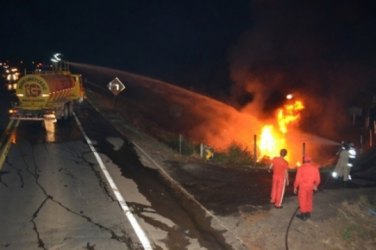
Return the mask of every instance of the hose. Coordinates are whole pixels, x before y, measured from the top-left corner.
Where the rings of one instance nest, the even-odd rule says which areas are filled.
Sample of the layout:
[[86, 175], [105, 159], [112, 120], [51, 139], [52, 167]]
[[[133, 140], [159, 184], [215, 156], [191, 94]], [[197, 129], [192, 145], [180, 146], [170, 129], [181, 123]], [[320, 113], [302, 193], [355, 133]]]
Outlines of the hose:
[[289, 222], [288, 225], [288, 226], [285, 233], [285, 249], [287, 250], [289, 249], [288, 244], [288, 238], [289, 230], [291, 226], [292, 222], [296, 215], [298, 211], [299, 207], [299, 205], [295, 210], [291, 217]]
[[[288, 244], [288, 236], [291, 225], [293, 220], [297, 213], [299, 209], [299, 205], [295, 210], [291, 217], [286, 230], [285, 235], [285, 249], [287, 250], [289, 249]], [[330, 178], [331, 178], [331, 174], [329, 173], [325, 181], [321, 187], [321, 188], [317, 190], [314, 194], [319, 192], [320, 191], [324, 191], [325, 188]]]
[[[299, 205], [294, 211], [292, 215], [288, 224], [288, 226], [285, 233], [285, 249], [287, 250], [289, 249], [288, 244], [288, 236], [289, 232], [292, 222], [296, 215], [299, 209]], [[313, 193], [314, 195], [320, 191], [324, 191], [321, 189], [316, 189], [318, 190]]]

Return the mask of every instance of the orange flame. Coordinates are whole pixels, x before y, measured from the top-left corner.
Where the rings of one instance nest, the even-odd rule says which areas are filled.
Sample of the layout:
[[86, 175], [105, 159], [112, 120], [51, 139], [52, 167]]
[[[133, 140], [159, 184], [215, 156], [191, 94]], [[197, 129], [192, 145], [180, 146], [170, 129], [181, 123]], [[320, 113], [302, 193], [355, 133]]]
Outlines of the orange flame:
[[304, 108], [302, 101], [296, 101], [293, 103], [284, 105], [284, 107], [278, 110], [277, 119], [280, 131], [284, 134], [286, 134], [288, 130], [288, 125], [295, 121], [297, 121], [300, 117], [300, 113]]
[[[276, 118], [276, 122], [278, 126], [278, 130], [275, 130], [273, 125], [269, 124], [262, 126], [261, 133], [259, 149], [261, 154], [261, 158], [278, 156], [280, 149], [285, 148], [289, 150], [289, 146], [286, 142], [286, 138], [289, 127], [296, 125], [300, 118], [301, 111], [304, 109], [303, 101], [297, 100], [294, 103], [290, 102], [286, 104], [281, 108], [277, 111]], [[291, 158], [288, 155], [287, 159]]]
[[262, 157], [267, 156], [275, 156], [279, 154], [280, 149], [285, 147], [285, 141], [274, 129], [273, 125], [265, 125], [262, 129], [261, 133], [260, 144], [261, 145], [259, 145]]

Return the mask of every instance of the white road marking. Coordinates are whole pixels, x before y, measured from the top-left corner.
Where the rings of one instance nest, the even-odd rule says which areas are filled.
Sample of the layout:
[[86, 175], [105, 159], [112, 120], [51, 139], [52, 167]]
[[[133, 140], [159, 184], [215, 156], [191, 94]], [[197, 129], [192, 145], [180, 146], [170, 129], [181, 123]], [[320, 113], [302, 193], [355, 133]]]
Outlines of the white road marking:
[[96, 159], [99, 165], [102, 172], [106, 178], [124, 213], [127, 218], [132, 226], [144, 249], [147, 250], [151, 250], [153, 249], [148, 238], [143, 230], [130, 210], [123, 197], [116, 185], [114, 181], [110, 175], [101, 158], [97, 152], [90, 139], [89, 139], [82, 126], [81, 123], [75, 113], [73, 113], [76, 121], [80, 129]]

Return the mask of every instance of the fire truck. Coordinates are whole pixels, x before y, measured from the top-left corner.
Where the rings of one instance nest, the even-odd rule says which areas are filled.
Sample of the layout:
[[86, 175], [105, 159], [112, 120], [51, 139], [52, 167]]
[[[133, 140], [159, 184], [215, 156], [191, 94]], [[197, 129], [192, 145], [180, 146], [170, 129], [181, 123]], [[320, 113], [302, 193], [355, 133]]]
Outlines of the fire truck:
[[73, 113], [73, 107], [75, 102], [81, 102], [84, 97], [84, 92], [81, 75], [72, 73], [68, 71], [47, 71], [45, 72], [34, 72], [30, 74], [26, 74], [18, 80], [16, 89], [17, 103], [9, 110], [10, 114], [10, 119], [41, 121], [49, 119], [54, 121], [67, 120]]

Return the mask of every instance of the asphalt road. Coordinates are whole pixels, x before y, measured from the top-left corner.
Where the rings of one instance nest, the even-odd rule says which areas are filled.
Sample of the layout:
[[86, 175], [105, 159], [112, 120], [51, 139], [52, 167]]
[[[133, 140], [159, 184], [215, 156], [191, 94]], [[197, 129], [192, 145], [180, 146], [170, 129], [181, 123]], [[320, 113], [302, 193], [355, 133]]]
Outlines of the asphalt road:
[[119, 189], [124, 196], [135, 215], [140, 218], [140, 222], [147, 233], [149, 234], [156, 246], [165, 249], [198, 249], [202, 248], [211, 249], [231, 249], [221, 237], [221, 232], [217, 232], [212, 229], [210, 219], [197, 217], [197, 214], [201, 212], [200, 208], [196, 208], [189, 204], [184, 204], [184, 198], [178, 193], [174, 191], [162, 175], [158, 169], [146, 167], [140, 162], [140, 157], [136, 152], [134, 146], [112, 126], [112, 124], [101, 116], [87, 104], [82, 104], [77, 110], [77, 114], [83, 122], [83, 126], [88, 135], [96, 144], [96, 148], [104, 157], [107, 166]]
[[124, 219], [118, 204], [107, 190], [95, 167], [92, 155], [83, 141], [81, 135], [73, 123], [66, 124], [57, 131], [58, 137], [55, 142], [46, 142], [47, 135], [40, 123], [21, 122], [14, 136], [15, 144], [12, 145], [5, 163], [1, 171], [0, 192], [0, 225], [0, 243], [3, 248], [14, 249], [130, 249], [130, 238], [126, 232], [129, 228]]
[[[12, 135], [12, 143], [9, 152], [0, 172], [0, 247], [8, 249], [145, 249], [139, 237], [124, 214], [108, 182], [103, 176], [99, 164], [74, 119], [57, 125], [47, 124], [43, 127], [40, 122], [21, 122]], [[109, 172], [126, 202], [154, 249], [231, 249], [221, 238], [219, 233], [210, 229], [210, 220], [197, 220], [177, 196], [167, 185], [157, 170], [144, 167], [140, 162], [131, 144], [94, 111], [87, 105], [83, 104], [76, 113], [85, 131]]]

